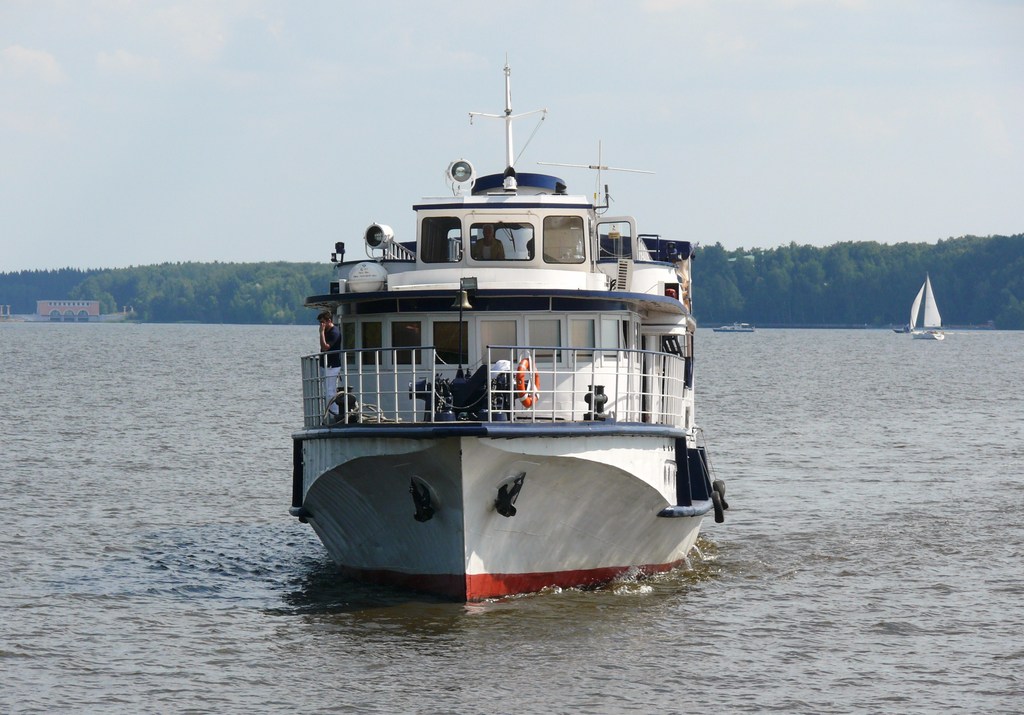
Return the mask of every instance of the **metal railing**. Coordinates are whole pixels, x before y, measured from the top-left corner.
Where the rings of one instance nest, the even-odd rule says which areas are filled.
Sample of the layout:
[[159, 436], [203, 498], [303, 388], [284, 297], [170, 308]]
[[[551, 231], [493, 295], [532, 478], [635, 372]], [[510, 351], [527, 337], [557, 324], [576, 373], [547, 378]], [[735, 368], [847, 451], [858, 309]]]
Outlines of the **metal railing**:
[[359, 424], [416, 424], [462, 421], [497, 422], [574, 422], [611, 421], [683, 426], [686, 421], [687, 394], [684, 358], [676, 354], [639, 350], [537, 346], [489, 346], [486, 362], [462, 368], [443, 362], [432, 345], [414, 348], [378, 348], [340, 351], [337, 368], [326, 368], [327, 354], [312, 354], [301, 358], [305, 428]]

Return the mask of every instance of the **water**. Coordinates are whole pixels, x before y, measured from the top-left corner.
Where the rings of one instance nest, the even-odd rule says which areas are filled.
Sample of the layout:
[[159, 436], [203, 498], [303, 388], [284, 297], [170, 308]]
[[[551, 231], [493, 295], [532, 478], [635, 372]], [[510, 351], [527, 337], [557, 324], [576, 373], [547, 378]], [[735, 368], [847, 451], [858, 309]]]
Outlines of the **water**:
[[882, 331], [760, 331], [752, 335], [698, 334], [699, 412], [718, 477], [727, 480], [730, 508], [724, 526], [708, 521], [691, 569], [644, 581], [624, 581], [590, 593], [568, 590], [466, 606], [340, 580], [310, 528], [289, 517], [291, 433], [301, 420], [298, 356], [316, 348], [315, 327], [0, 324], [0, 489], [6, 506], [0, 536], [0, 712], [193, 712], [513, 713], [726, 712], [847, 713], [1018, 712], [1024, 699], [1024, 526], [1024, 413], [1019, 385], [1024, 333], [955, 333], [939, 344]]

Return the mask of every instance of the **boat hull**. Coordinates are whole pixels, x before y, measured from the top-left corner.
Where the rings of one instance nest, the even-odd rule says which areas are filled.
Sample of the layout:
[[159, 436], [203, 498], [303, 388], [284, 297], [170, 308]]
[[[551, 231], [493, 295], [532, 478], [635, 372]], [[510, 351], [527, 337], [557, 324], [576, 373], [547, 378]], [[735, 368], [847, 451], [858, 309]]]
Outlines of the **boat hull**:
[[535, 591], [551, 586], [571, 587], [601, 584], [629, 571], [648, 573], [668, 570], [683, 562], [694, 544], [710, 502], [696, 502], [691, 515], [666, 518], [658, 513], [676, 502], [674, 438], [663, 435], [540, 435], [515, 438], [456, 436], [423, 439], [349, 434], [301, 439], [301, 511], [342, 570], [363, 580], [405, 587], [469, 601]]

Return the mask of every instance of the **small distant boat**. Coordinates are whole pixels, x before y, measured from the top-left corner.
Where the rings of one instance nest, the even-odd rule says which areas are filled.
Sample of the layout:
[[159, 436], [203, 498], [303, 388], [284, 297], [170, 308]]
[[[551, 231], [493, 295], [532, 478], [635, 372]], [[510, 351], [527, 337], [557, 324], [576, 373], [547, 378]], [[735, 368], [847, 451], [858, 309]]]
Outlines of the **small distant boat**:
[[744, 333], [750, 333], [755, 332], [755, 327], [750, 324], [737, 322], [730, 325], [724, 325], [719, 327], [713, 328], [713, 332]]
[[[933, 293], [928, 274], [912, 305], [909, 327], [909, 331], [913, 339], [943, 340], [945, 336], [941, 329], [941, 317]], [[922, 330], [917, 330], [917, 321], [923, 304]]]

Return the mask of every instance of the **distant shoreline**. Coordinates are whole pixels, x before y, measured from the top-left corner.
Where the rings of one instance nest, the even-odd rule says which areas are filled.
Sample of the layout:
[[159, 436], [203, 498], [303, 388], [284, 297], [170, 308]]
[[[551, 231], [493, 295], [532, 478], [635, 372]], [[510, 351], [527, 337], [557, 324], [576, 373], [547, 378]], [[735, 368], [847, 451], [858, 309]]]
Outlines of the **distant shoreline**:
[[[123, 317], [119, 314], [114, 314], [87, 321], [54, 321], [32, 315], [16, 315], [0, 317], [0, 324], [15, 323], [66, 325], [107, 324], [117, 323], [126, 324], [181, 325], [191, 324], [212, 325], [278, 325], [289, 326], [306, 325], [306, 323], [242, 323], [208, 322], [193, 320], [167, 321], [149, 321]], [[818, 330], [876, 330], [887, 331], [902, 327], [894, 325], [844, 324], [786, 324], [771, 323], [754, 325], [755, 330], [795, 329]], [[961, 325], [941, 326], [943, 331], [951, 332], [964, 331], [994, 331], [999, 329], [989, 323], [978, 325]], [[712, 325], [698, 325], [702, 330], [713, 330]]]
[[[760, 324], [754, 326], [757, 330], [766, 329], [819, 329], [842, 330], [890, 330], [902, 327], [895, 325], [845, 324], [809, 324], [787, 323], [770, 323]], [[997, 330], [993, 324], [980, 324], [978, 325], [958, 325], [942, 326], [942, 331], [956, 331]]]

